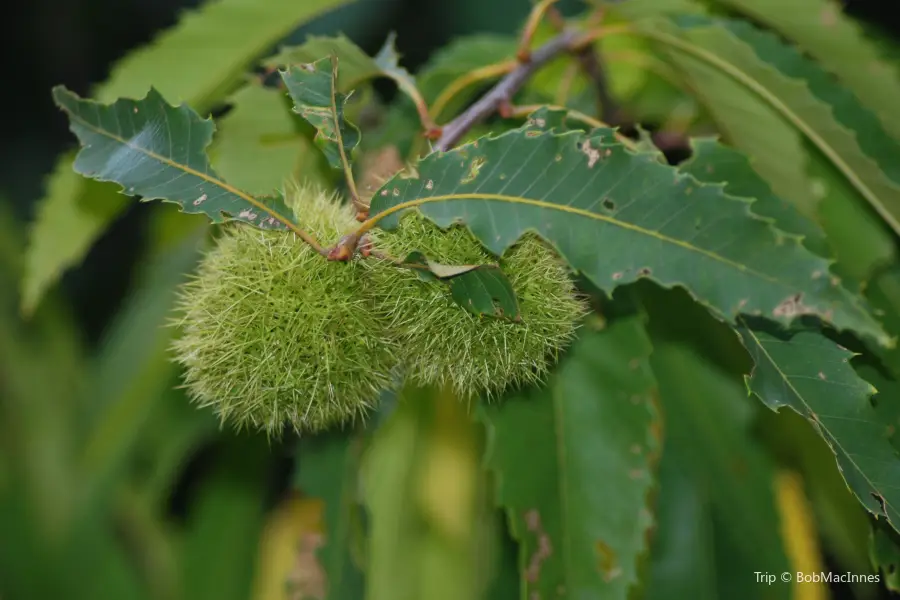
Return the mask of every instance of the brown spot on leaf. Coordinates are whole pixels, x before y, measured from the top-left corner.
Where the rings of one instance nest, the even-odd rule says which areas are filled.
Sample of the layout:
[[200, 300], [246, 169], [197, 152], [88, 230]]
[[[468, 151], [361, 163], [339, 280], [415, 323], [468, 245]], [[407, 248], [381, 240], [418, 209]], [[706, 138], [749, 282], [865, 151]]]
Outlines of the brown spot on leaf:
[[644, 277], [650, 276], [652, 272], [650, 268], [648, 267], [641, 267], [638, 272], [639, 276]]
[[622, 569], [619, 567], [616, 555], [610, 546], [602, 541], [596, 541], [595, 548], [599, 558], [598, 569], [603, 577], [604, 581], [608, 583], [622, 574]]
[[640, 455], [642, 452], [642, 448], [641, 446], [637, 444], [633, 444], [630, 448], [631, 453], [636, 455]]
[[818, 374], [818, 378], [823, 381], [827, 379], [825, 374], [821, 371], [819, 371]]
[[639, 368], [643, 360], [639, 357], [635, 357], [637, 358], [632, 358], [629, 362], [629, 368], [633, 370], [635, 370]]
[[838, 8], [832, 4], [827, 4], [822, 10], [820, 14], [820, 21], [823, 26], [828, 27], [832, 27], [836, 25], [838, 21]]
[[588, 139], [582, 142], [579, 147], [580, 151], [587, 156], [588, 160], [588, 167], [591, 168], [595, 165], [600, 158], [600, 153], [599, 149], [596, 149], [591, 146], [591, 141]]
[[785, 299], [777, 306], [773, 310], [773, 316], [791, 318], [798, 316], [810, 314], [815, 314], [815, 310], [803, 304], [803, 293], [798, 293]]
[[[201, 204], [206, 200], [207, 200], [207, 194], [204, 193], [199, 197], [193, 201], [193, 205], [195, 206], [199, 206]], [[133, 190], [133, 188], [130, 189]]]
[[615, 281], [620, 280], [623, 276], [624, 274], [621, 272], [616, 272], [612, 274], [612, 279]]
[[476, 157], [471, 161], [467, 175], [461, 180], [461, 184], [466, 184], [471, 182], [475, 180], [478, 176], [482, 167], [486, 162], [483, 157]]
[[533, 583], [538, 581], [542, 564], [548, 557], [552, 555], [553, 549], [549, 537], [543, 529], [541, 525], [540, 515], [536, 509], [530, 509], [524, 515], [527, 529], [531, 532], [535, 533], [537, 538], [537, 546], [530, 558], [525, 573], [525, 577], [528, 582]]
[[313, 532], [304, 532], [300, 537], [294, 564], [287, 578], [287, 586], [292, 593], [290, 597], [305, 598], [312, 600], [323, 600], [326, 595], [326, 580], [324, 571], [317, 557], [318, 548], [324, 544], [324, 538], [321, 534]]
[[611, 211], [615, 209], [616, 205], [615, 204], [612, 200], [608, 198], [604, 198], [601, 203], [604, 208]]
[[642, 470], [638, 469], [634, 469], [629, 471], [628, 475], [630, 479], [635, 480], [639, 480], [643, 478], [646, 473]]
[[527, 527], [529, 531], [535, 532], [540, 529], [541, 525], [540, 515], [536, 509], [532, 509], [527, 511], [524, 516]]

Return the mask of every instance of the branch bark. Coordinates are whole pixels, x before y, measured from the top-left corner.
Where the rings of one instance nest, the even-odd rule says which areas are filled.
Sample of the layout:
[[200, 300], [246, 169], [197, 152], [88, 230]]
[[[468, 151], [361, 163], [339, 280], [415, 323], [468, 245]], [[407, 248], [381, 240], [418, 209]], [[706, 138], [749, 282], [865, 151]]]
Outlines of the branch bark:
[[444, 127], [441, 136], [434, 145], [436, 151], [446, 151], [453, 147], [473, 126], [479, 123], [505, 105], [509, 104], [513, 96], [537, 70], [561, 54], [570, 52], [574, 43], [578, 38], [578, 33], [573, 30], [566, 30], [531, 53], [529, 61], [522, 63], [502, 79], [487, 93]]

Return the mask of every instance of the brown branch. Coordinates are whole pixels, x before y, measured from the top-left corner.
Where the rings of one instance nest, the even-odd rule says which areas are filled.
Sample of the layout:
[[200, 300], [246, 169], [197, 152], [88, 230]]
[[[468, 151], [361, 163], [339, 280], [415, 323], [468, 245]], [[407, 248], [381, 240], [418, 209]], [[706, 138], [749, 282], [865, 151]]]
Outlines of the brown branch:
[[[574, 53], [584, 73], [593, 83], [598, 96], [599, 114], [602, 121], [615, 125], [620, 115], [620, 108], [611, 94], [605, 65], [591, 43], [583, 46]], [[557, 29], [562, 30], [565, 22], [560, 12], [555, 6], [551, 6], [548, 12], [551, 22]], [[603, 16], [603, 10], [597, 12], [592, 20], [596, 21], [594, 28], [599, 27], [599, 22]]]
[[600, 119], [615, 126], [619, 118], [620, 110], [609, 89], [609, 84], [605, 67], [598, 54], [592, 46], [586, 46], [576, 54], [584, 72], [592, 81], [597, 94], [600, 107]]
[[570, 51], [573, 44], [578, 38], [578, 33], [573, 30], [567, 30], [552, 39], [532, 53], [529, 62], [520, 64], [502, 79], [486, 94], [443, 128], [443, 133], [433, 147], [438, 151], [446, 151], [453, 147], [473, 126], [479, 123], [503, 106], [508, 106], [513, 96], [528, 80], [536, 71], [559, 55]]

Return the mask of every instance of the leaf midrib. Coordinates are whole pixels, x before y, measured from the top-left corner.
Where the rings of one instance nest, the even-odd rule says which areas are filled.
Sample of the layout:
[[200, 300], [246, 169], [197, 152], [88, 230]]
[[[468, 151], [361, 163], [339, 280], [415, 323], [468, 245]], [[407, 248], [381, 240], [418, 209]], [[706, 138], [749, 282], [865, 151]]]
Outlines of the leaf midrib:
[[[591, 218], [618, 226], [624, 229], [643, 234], [699, 254], [724, 264], [741, 272], [750, 274], [762, 280], [796, 292], [796, 286], [787, 283], [717, 254], [675, 238], [664, 235], [657, 231], [645, 228], [601, 214], [568, 205], [558, 204], [539, 199], [491, 193], [458, 193], [432, 196], [399, 203], [392, 206], [366, 220], [358, 230], [356, 234], [361, 235], [372, 229], [379, 221], [386, 217], [403, 210], [435, 202], [458, 200], [473, 200], [477, 199], [530, 205], [551, 210], [556, 210]], [[748, 212], [748, 218], [755, 218]]]
[[[806, 401], [804, 397], [794, 385], [789, 378], [778, 366], [776, 362], [773, 358], [767, 351], [762, 343], [752, 330], [747, 327], [744, 322], [744, 330], [750, 335], [757, 346], [771, 365], [779, 375], [787, 387], [801, 403], [808, 412], [807, 418], [815, 413]], [[883, 494], [881, 494], [880, 490], [870, 479], [865, 472], [856, 462], [843, 446], [827, 425], [820, 420], [817, 420], [820, 426], [827, 432], [829, 437], [840, 451], [864, 480], [871, 489], [878, 491], [880, 497], [886, 506], [896, 513], [896, 509]], [[891, 523], [891, 516], [885, 511], [885, 518]]]
[[[802, 118], [757, 80], [735, 65], [687, 41], [658, 31], [626, 30], [622, 34], [649, 38], [676, 48], [704, 61], [736, 80], [756, 94], [778, 111], [814, 143], [835, 165], [848, 180], [869, 202], [894, 230], [900, 232], [900, 221], [887, 210], [879, 198], [841, 157], [833, 147], [828, 143]], [[761, 64], [777, 71], [773, 66], [759, 59]], [[783, 76], [793, 82], [801, 82], [804, 80], [796, 80]], [[832, 108], [825, 101], [819, 101], [825, 106]], [[873, 160], [867, 155], [860, 151], [867, 160]], [[837, 127], [842, 127], [836, 120]]]
[[105, 129], [96, 126], [75, 113], [67, 106], [62, 107], [73, 121], [95, 133], [106, 137], [175, 169], [181, 170], [219, 187], [226, 191], [235, 195], [246, 201], [265, 213], [283, 223], [291, 229], [298, 233], [302, 233], [294, 224], [288, 221], [278, 213], [248, 194], [222, 181], [183, 164], [178, 163], [171, 159], [147, 149], [133, 144], [129, 141]]

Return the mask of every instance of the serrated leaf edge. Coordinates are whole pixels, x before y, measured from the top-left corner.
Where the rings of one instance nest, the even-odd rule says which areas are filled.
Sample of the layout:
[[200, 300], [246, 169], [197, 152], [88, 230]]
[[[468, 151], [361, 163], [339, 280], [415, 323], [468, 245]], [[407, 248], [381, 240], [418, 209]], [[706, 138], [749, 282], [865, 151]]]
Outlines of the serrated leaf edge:
[[[91, 99], [82, 98], [63, 86], [55, 86], [52, 90], [54, 100], [59, 108], [65, 112], [71, 121], [97, 134], [113, 140], [134, 151], [145, 155], [168, 166], [197, 177], [221, 188], [230, 193], [234, 194], [285, 225], [299, 235], [307, 235], [297, 225], [252, 196], [230, 185], [222, 179], [215, 178], [149, 150], [133, 144], [121, 137], [97, 127], [74, 114], [57, 99], [61, 95], [67, 95], [78, 101], [105, 107], [111, 106]], [[137, 101], [145, 101], [155, 96], [169, 108], [187, 108], [196, 114], [186, 103], [174, 105], [169, 104], [157, 90], [151, 86], [147, 94]], [[97, 181], [110, 182], [120, 186], [120, 192], [127, 196], [126, 188], [114, 180], [97, 177], [91, 177]], [[200, 123], [210, 123], [215, 133], [215, 123], [212, 118], [200, 119]], [[148, 198], [144, 197], [143, 201], [155, 199], [180, 205], [180, 203], [171, 201], [166, 198]]]

